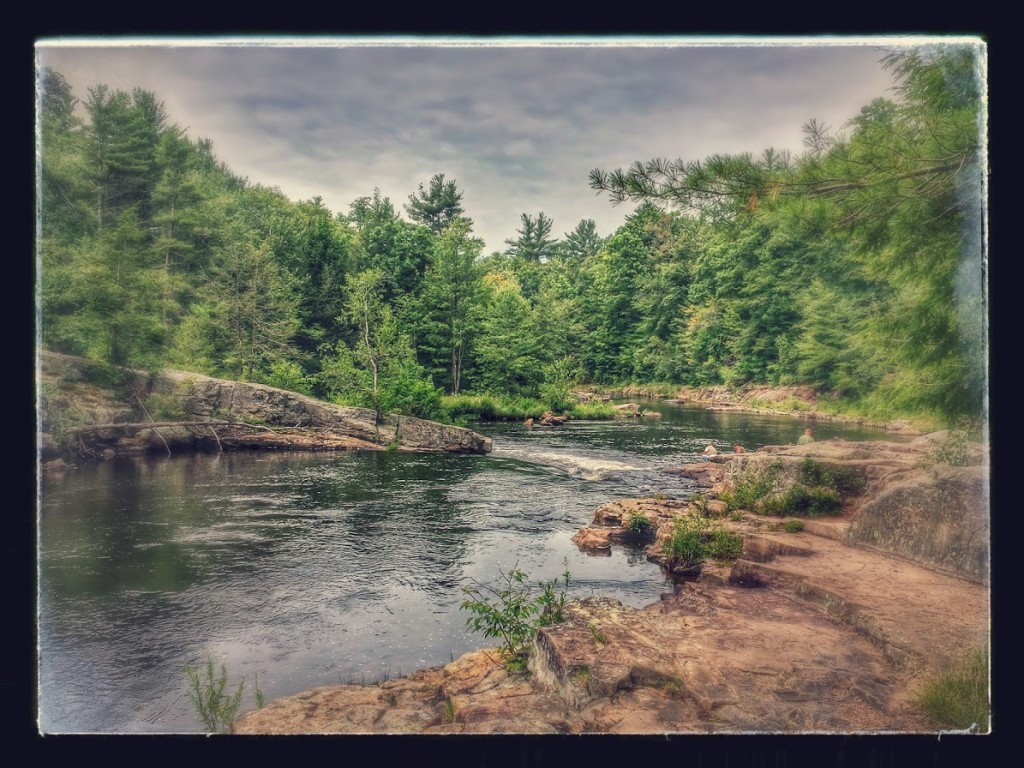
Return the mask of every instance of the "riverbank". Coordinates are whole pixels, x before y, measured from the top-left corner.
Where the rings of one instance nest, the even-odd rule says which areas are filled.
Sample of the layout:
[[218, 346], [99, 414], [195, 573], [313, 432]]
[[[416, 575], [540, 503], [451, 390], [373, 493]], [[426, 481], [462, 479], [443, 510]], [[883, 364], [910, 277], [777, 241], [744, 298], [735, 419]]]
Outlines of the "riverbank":
[[[651, 605], [637, 610], [600, 597], [569, 603], [563, 623], [541, 628], [532, 647], [529, 676], [509, 675], [494, 648], [470, 653], [449, 664], [371, 686], [327, 686], [278, 700], [237, 720], [234, 733], [725, 733], [729, 732], [918, 733], [938, 730], [916, 703], [924, 681], [947, 663], [989, 643], [987, 455], [981, 446], [970, 446], [964, 467], [934, 463], [937, 448], [947, 436], [937, 435], [907, 443], [825, 441], [805, 446], [768, 446], [755, 453], [678, 468], [701, 482], [703, 494], [687, 503], [654, 498], [617, 503], [619, 510], [598, 509], [590, 529], [622, 533], [629, 517], [639, 511], [656, 523], [652, 553], [680, 516], [709, 515], [743, 539], [742, 556], [727, 564], [711, 564]], [[782, 467], [778, 474], [804, 466], [809, 459], [837, 472], [844, 467], [864, 478], [863, 488], [845, 498], [839, 516], [804, 520], [801, 532], [786, 532], [783, 519], [746, 509], [730, 509], [722, 497], [769, 467]]]
[[339, 406], [293, 392], [259, 384], [231, 381], [170, 369], [154, 373], [132, 372], [116, 382], [104, 382], [105, 371], [82, 359], [46, 352], [42, 353], [39, 450], [43, 469], [62, 469], [78, 461], [153, 454], [171, 454], [176, 451], [215, 451], [250, 449], [305, 451], [386, 450], [421, 452], [485, 453], [491, 450], [491, 440], [468, 429], [397, 414], [378, 415], [371, 409]]
[[715, 411], [739, 411], [749, 413], [792, 416], [812, 422], [833, 422], [878, 428], [895, 435], [914, 437], [939, 429], [939, 425], [924, 417], [912, 418], [880, 419], [825, 410], [817, 392], [810, 386], [782, 386], [774, 387], [749, 384], [738, 388], [722, 386], [698, 387], [677, 387], [673, 385], [634, 385], [621, 387], [595, 388], [582, 394], [587, 397], [632, 398], [660, 399], [668, 402], [697, 405]]

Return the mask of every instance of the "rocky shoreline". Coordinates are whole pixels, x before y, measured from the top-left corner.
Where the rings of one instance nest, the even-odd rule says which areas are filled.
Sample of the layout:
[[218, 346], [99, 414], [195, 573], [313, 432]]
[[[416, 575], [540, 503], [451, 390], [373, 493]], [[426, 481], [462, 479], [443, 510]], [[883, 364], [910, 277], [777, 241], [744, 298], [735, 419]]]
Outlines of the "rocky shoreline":
[[[654, 733], [935, 733], [914, 702], [924, 676], [974, 648], [987, 648], [989, 632], [988, 456], [982, 446], [969, 446], [968, 466], [937, 465], [931, 458], [946, 436], [939, 433], [907, 443], [824, 441], [803, 446], [777, 446], [677, 469], [700, 483], [703, 493], [691, 500], [640, 499], [603, 505], [575, 541], [596, 555], [633, 535], [626, 522], [637, 513], [653, 522], [648, 557], [656, 561], [676, 519], [684, 515], [708, 516], [743, 538], [742, 555], [729, 563], [709, 563], [655, 603], [639, 610], [600, 598], [570, 602], [563, 623], [541, 628], [531, 650], [528, 676], [509, 674], [495, 648], [469, 653], [449, 664], [371, 686], [334, 685], [283, 698], [238, 718], [232, 731], [239, 734]], [[727, 514], [723, 494], [770, 468], [784, 488], [809, 460], [827, 468], [858, 473], [865, 482], [844, 498], [840, 516], [804, 520], [800, 533], [786, 532], [784, 519], [741, 509]]]
[[[604, 504], [573, 539], [582, 549], [599, 557], [625, 542], [645, 542], [648, 559], [671, 570], [663, 547], [681, 517], [702, 517], [743, 540], [738, 559], [678, 570], [676, 588], [645, 608], [635, 610], [608, 599], [579, 600], [567, 605], [564, 622], [540, 629], [532, 647], [529, 676], [508, 674], [495, 648], [469, 653], [449, 664], [371, 686], [333, 685], [280, 699], [235, 721], [235, 734], [574, 733], [803, 733], [934, 732], [914, 703], [923, 676], [971, 649], [987, 647], [989, 632], [989, 458], [985, 446], [967, 445], [957, 467], [935, 460], [949, 433], [936, 433], [899, 443], [828, 440], [801, 446], [764, 446], [758, 451], [675, 468], [701, 489], [690, 500], [638, 499]], [[76, 461], [189, 450], [372, 450], [489, 452], [490, 440], [467, 429], [329, 404], [284, 390], [173, 371], [139, 375], [118, 393], [94, 386], [87, 362], [45, 352], [42, 369], [40, 467], [61, 470]], [[802, 531], [786, 531], [787, 519], [726, 503], [730, 491], [770, 474], [779, 494], [798, 482], [809, 461], [826, 473], [860, 478], [855, 491], [843, 495], [841, 515], [802, 520]], [[717, 409], [739, 409], [825, 419], [801, 388], [735, 391], [708, 388], [679, 391], [675, 399]], [[879, 425], [906, 438], [916, 432], [906, 421]], [[640, 534], [629, 522], [637, 515], [650, 522]], [[652, 393], [633, 389], [615, 393], [638, 398]], [[626, 409], [626, 415], [643, 415], [639, 406]]]
[[488, 453], [491, 449], [491, 439], [467, 429], [412, 417], [387, 414], [380, 417], [371, 409], [339, 406], [289, 391], [257, 384], [224, 380], [188, 372], [165, 370], [155, 374], [136, 373], [116, 391], [93, 384], [97, 376], [87, 361], [47, 352], [42, 354], [40, 461], [43, 470], [64, 469], [78, 461], [105, 460], [120, 456], [169, 455], [176, 451], [216, 451], [250, 449], [305, 451], [386, 450], [421, 452]]
[[914, 423], [906, 419], [881, 420], [830, 413], [819, 408], [819, 395], [809, 386], [784, 386], [770, 387], [758, 385], [747, 385], [737, 388], [721, 386], [697, 387], [682, 387], [674, 389], [671, 396], [666, 397], [664, 387], [653, 387], [638, 385], [603, 390], [599, 393], [589, 392], [582, 394], [589, 398], [639, 398], [662, 399], [667, 402], [698, 405], [706, 409], [716, 411], [738, 411], [763, 414], [792, 416], [810, 421], [834, 422], [878, 428], [895, 435], [913, 437], [923, 435], [928, 425]]

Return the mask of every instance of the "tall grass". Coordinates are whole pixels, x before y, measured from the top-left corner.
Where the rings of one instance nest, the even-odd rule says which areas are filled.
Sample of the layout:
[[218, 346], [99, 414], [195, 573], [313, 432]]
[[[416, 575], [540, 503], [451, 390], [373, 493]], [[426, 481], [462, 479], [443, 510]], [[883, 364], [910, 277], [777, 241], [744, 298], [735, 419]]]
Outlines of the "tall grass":
[[[451, 421], [522, 421], [530, 418], [539, 419], [546, 411], [551, 410], [561, 413], [542, 400], [531, 397], [484, 393], [486, 394], [462, 394], [442, 397], [442, 408]], [[615, 409], [609, 403], [580, 403], [572, 406], [568, 411], [569, 418], [591, 420], [615, 418]]]
[[958, 661], [945, 667], [928, 680], [917, 701], [930, 720], [937, 726], [945, 729], [962, 730], [984, 733], [989, 731], [990, 706], [989, 701], [989, 655], [987, 649], [973, 651]]

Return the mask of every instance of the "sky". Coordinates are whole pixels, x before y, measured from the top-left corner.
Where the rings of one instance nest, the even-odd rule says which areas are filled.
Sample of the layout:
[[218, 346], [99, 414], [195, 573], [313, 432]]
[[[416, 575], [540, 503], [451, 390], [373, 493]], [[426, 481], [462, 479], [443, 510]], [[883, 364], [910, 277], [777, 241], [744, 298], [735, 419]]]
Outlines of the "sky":
[[635, 206], [629, 203], [613, 206], [607, 195], [590, 189], [587, 176], [592, 169], [610, 170], [653, 158], [701, 160], [712, 154], [761, 153], [766, 147], [802, 152], [802, 126], [812, 119], [838, 130], [876, 97], [892, 97], [892, 77], [879, 62], [888, 51], [929, 41], [896, 36], [863, 38], [623, 38], [619, 39], [327, 38], [52, 38], [36, 42], [36, 64], [60, 71], [83, 102], [94, 85], [151, 91], [191, 139], [211, 139], [215, 156], [235, 173], [254, 183], [277, 188], [295, 202], [319, 196], [330, 211], [347, 213], [352, 202], [379, 189], [402, 215], [409, 196], [440, 172], [463, 193], [463, 205], [488, 253], [505, 249], [521, 224], [521, 213], [553, 219], [552, 235], [561, 239], [583, 219], [593, 219], [601, 236], [611, 235]]

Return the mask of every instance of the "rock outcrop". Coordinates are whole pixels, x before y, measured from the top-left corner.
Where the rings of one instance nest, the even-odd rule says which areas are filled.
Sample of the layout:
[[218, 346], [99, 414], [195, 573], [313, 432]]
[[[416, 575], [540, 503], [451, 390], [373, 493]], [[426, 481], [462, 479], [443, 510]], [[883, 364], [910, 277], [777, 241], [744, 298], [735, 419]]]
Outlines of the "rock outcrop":
[[808, 470], [845, 477], [853, 484], [859, 477], [863, 486], [844, 494], [844, 517], [851, 522], [846, 532], [847, 544], [872, 548], [931, 568], [980, 583], [988, 582], [990, 529], [987, 453], [979, 444], [965, 444], [960, 459], [967, 466], [953, 466], [935, 461], [936, 451], [949, 436], [944, 432], [920, 437], [909, 443], [822, 441], [800, 446], [768, 446], [756, 452], [736, 456], [725, 465], [723, 481], [732, 485], [769, 474], [779, 491], [804, 480]]
[[[45, 352], [43, 356], [43, 378], [41, 454], [44, 461], [57, 460], [62, 450], [53, 433], [58, 431], [65, 445], [72, 445], [77, 454], [104, 457], [201, 449], [216, 450], [251, 448], [286, 450], [396, 450], [407, 451], [485, 453], [491, 451], [491, 440], [470, 430], [412, 417], [389, 414], [378, 420], [373, 410], [335, 405], [293, 392], [259, 384], [225, 380], [169, 369], [153, 375], [137, 373], [125, 389], [129, 396], [104, 390], [87, 382], [95, 378], [87, 362]], [[160, 412], [153, 417], [154, 404], [159, 404]]]
[[[914, 701], [923, 678], [943, 665], [989, 643], [990, 607], [987, 580], [987, 458], [977, 445], [967, 451], [975, 466], [953, 467], [933, 463], [936, 437], [908, 444], [822, 442], [798, 447], [776, 447], [692, 467], [708, 492], [690, 500], [638, 499], [604, 504], [574, 540], [588, 552], [602, 555], [632, 534], [630, 521], [641, 514], [657, 531], [650, 554], [680, 514], [711, 517], [743, 538], [743, 552], [735, 562], [706, 564], [698, 578], [681, 581], [658, 602], [638, 610], [601, 597], [574, 601], [566, 606], [564, 622], [539, 629], [530, 657], [530, 676], [509, 676], [494, 649], [471, 653], [448, 665], [375, 686], [332, 686], [285, 698], [238, 719], [235, 733], [607, 733], [630, 734], [703, 733], [934, 733]], [[714, 490], [757, 477], [769, 470], [779, 487], [805, 480], [809, 469], [845, 479], [851, 489], [839, 516], [804, 520], [801, 532], [786, 532], [785, 520], [736, 509], [730, 515]]]

